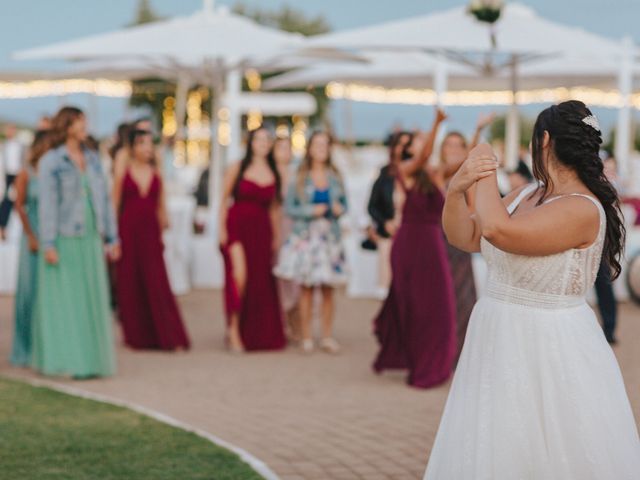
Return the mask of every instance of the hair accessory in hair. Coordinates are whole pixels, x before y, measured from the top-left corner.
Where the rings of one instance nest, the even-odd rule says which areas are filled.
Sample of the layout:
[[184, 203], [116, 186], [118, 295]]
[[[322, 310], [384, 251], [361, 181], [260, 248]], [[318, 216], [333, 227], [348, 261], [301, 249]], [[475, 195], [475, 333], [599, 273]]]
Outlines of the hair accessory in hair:
[[582, 122], [588, 125], [594, 129], [599, 132], [601, 132], [601, 129], [597, 118], [593, 115], [590, 115], [582, 119]]

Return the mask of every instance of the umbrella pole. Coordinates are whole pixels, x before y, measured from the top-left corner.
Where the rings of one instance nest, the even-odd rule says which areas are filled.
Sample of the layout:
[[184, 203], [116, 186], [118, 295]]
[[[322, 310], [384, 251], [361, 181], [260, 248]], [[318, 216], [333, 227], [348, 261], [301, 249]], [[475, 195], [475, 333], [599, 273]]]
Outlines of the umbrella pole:
[[187, 147], [185, 127], [186, 107], [187, 100], [190, 83], [188, 76], [184, 74], [180, 74], [177, 79], [175, 105], [174, 106], [174, 114], [176, 123], [176, 127], [174, 147], [174, 158], [183, 158], [186, 164], [187, 158]]
[[[445, 97], [448, 90], [448, 75], [447, 68], [443, 54], [439, 53], [436, 58], [434, 77], [434, 88], [436, 96], [436, 105], [443, 110], [445, 107]], [[447, 133], [447, 125], [446, 122], [438, 132], [436, 140], [436, 144], [432, 158], [441, 158], [441, 149], [442, 143]]]
[[89, 94], [89, 113], [91, 130], [97, 135], [99, 131], [99, 110], [98, 99], [97, 95], [95, 91]]
[[238, 105], [242, 87], [242, 77], [240, 69], [233, 69], [227, 73], [225, 85], [225, 104], [229, 111], [230, 142], [227, 151], [228, 158], [230, 162], [234, 162], [240, 159], [241, 151], [242, 123], [242, 113]]
[[219, 116], [219, 100], [222, 90], [221, 86], [222, 82], [214, 80], [211, 85], [211, 146], [210, 150], [211, 154], [209, 169], [209, 200], [210, 212], [208, 229], [217, 243], [218, 233], [218, 221], [222, 195], [221, 189], [222, 185], [223, 166], [222, 147], [219, 142], [218, 135], [220, 121]]
[[185, 140], [185, 129], [184, 124], [186, 113], [186, 106], [189, 87], [189, 78], [184, 74], [179, 75], [176, 87], [175, 113], [176, 125], [176, 136], [178, 140]]
[[344, 116], [345, 136], [345, 141], [346, 147], [350, 150], [355, 144], [353, 125], [352, 105], [350, 98], [344, 98], [343, 101], [343, 112]]
[[631, 128], [631, 100], [633, 73], [633, 52], [634, 46], [631, 37], [625, 37], [623, 41], [623, 55], [618, 80], [618, 87], [620, 92], [621, 100], [620, 106], [618, 114], [615, 143], [615, 157], [617, 161], [620, 175], [624, 182], [631, 178], [632, 174], [630, 162]]
[[519, 116], [517, 100], [518, 83], [517, 78], [518, 73], [517, 68], [517, 57], [514, 55], [511, 62], [511, 79], [512, 103], [507, 114], [505, 138], [505, 148], [504, 167], [508, 170], [513, 170], [517, 165], [519, 154], [520, 135], [519, 126]]

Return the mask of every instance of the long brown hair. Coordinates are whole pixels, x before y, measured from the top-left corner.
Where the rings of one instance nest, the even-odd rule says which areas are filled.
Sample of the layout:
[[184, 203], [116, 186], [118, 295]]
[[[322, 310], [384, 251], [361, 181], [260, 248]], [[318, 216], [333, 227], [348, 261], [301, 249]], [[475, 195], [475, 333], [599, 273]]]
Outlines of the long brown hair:
[[128, 123], [122, 123], [118, 125], [116, 133], [116, 139], [114, 143], [109, 150], [109, 154], [112, 160], [115, 161], [117, 153], [121, 149], [126, 147], [129, 141], [129, 134], [132, 129], [131, 125]]
[[[464, 148], [468, 148], [467, 141], [465, 137], [461, 132], [455, 131], [451, 131], [445, 135], [440, 146], [444, 146], [445, 143], [448, 139], [456, 137], [460, 140]], [[441, 164], [446, 164], [447, 159], [441, 150], [440, 159]]]
[[60, 109], [54, 117], [52, 121], [52, 127], [50, 131], [50, 147], [55, 148], [66, 142], [69, 128], [77, 119], [83, 117], [84, 115], [83, 111], [76, 107], [67, 106]]
[[27, 155], [27, 161], [30, 166], [35, 170], [41, 157], [50, 149], [50, 132], [46, 130], [40, 130], [35, 133], [34, 139], [30, 147], [29, 151]]
[[[153, 144], [153, 136], [151, 132], [147, 130], [137, 129], [133, 129], [128, 132], [127, 144], [130, 151], [130, 157], [133, 158], [133, 150], [135, 146], [138, 139], [143, 137], [150, 136]], [[150, 162], [150, 165], [155, 169], [157, 169], [158, 164], [155, 152], [155, 146], [154, 148], [154, 152]]]
[[572, 100], [548, 107], [540, 113], [534, 126], [532, 141], [533, 175], [540, 183], [541, 194], [538, 204], [542, 204], [552, 190], [553, 186], [543, 154], [544, 131], [548, 132], [552, 149], [558, 162], [576, 173], [581, 182], [598, 198], [606, 214], [606, 233], [602, 255], [603, 259], [612, 271], [612, 279], [617, 278], [621, 271], [620, 261], [624, 248], [624, 241], [626, 232], [622, 218], [617, 192], [605, 175], [603, 163], [599, 156], [599, 150], [602, 142], [601, 131], [583, 120], [593, 115], [583, 102]]
[[[247, 145], [245, 155], [241, 161], [239, 170], [236, 179], [235, 179], [232, 191], [234, 198], [237, 197], [239, 185], [246, 171], [252, 163], [254, 155], [253, 148], [253, 141], [257, 132], [261, 131], [269, 132], [267, 128], [261, 125], [260, 127], [249, 132], [247, 140]], [[267, 156], [267, 163], [274, 176], [276, 191], [276, 201], [281, 203], [282, 197], [281, 177], [273, 156], [270, 152]]]
[[[310, 153], [312, 145], [315, 139], [324, 134], [328, 138], [329, 144], [329, 150], [333, 144], [333, 138], [328, 132], [319, 130], [312, 133], [308, 140], [305, 156], [298, 169], [296, 179], [296, 184], [298, 193], [301, 197], [303, 195], [305, 182], [310, 173], [313, 159], [311, 157]], [[326, 162], [326, 166], [329, 171], [334, 174], [339, 181], [342, 181], [341, 174], [332, 162], [331, 151], [330, 151]]]
[[[411, 145], [413, 138], [413, 133], [409, 131], [402, 130], [392, 134], [390, 138], [388, 143], [389, 159], [389, 165], [394, 164], [395, 158], [394, 159], [395, 150], [398, 145], [403, 137], [408, 137], [408, 141], [405, 146], [405, 148]], [[404, 150], [401, 154], [401, 158], [405, 154]]]

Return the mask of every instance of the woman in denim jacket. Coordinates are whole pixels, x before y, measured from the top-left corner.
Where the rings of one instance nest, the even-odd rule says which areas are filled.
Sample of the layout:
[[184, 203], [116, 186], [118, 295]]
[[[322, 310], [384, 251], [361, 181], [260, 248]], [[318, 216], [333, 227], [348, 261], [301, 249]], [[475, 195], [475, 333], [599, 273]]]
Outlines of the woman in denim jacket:
[[286, 212], [293, 220], [292, 232], [281, 249], [275, 272], [277, 276], [300, 284], [302, 288], [300, 300], [301, 334], [302, 338], [301, 347], [306, 354], [313, 350], [313, 341], [311, 335], [312, 302], [314, 289], [320, 288], [322, 292], [322, 338], [320, 345], [323, 350], [332, 353], [339, 353], [340, 346], [333, 337], [333, 287], [346, 282], [345, 259], [338, 220], [346, 211], [347, 205], [344, 187], [341, 176], [332, 163], [330, 154], [331, 146], [331, 138], [326, 132], [316, 132], [309, 139], [307, 153], [294, 179], [290, 184], [285, 202]]
[[113, 209], [108, 193], [107, 183], [97, 152], [84, 148], [83, 143], [87, 136], [85, 116], [80, 109], [65, 106], [55, 116], [50, 136], [51, 148], [40, 161], [38, 173], [39, 189], [39, 218], [41, 253], [38, 275], [38, 293], [33, 339], [33, 360], [35, 368], [44, 374], [57, 375], [69, 375], [78, 378], [112, 375], [115, 368], [110, 306], [103, 243], [107, 242], [111, 259], [116, 260], [121, 256]]

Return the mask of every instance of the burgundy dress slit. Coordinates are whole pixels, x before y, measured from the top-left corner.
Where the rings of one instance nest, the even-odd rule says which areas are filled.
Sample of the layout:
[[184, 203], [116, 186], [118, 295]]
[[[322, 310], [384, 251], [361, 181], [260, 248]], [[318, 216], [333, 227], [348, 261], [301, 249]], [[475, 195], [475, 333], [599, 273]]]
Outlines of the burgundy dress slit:
[[[227, 319], [234, 314], [239, 314], [239, 328], [243, 345], [246, 350], [276, 350], [284, 348], [286, 344], [282, 311], [279, 299], [276, 279], [273, 274], [274, 246], [270, 207], [275, 198], [276, 189], [274, 184], [262, 186], [246, 179], [240, 179], [238, 190], [227, 217], [227, 244], [221, 248], [225, 265], [225, 304]], [[229, 250], [236, 242], [242, 246], [246, 265], [246, 284], [241, 296], [233, 277], [233, 264]]]

